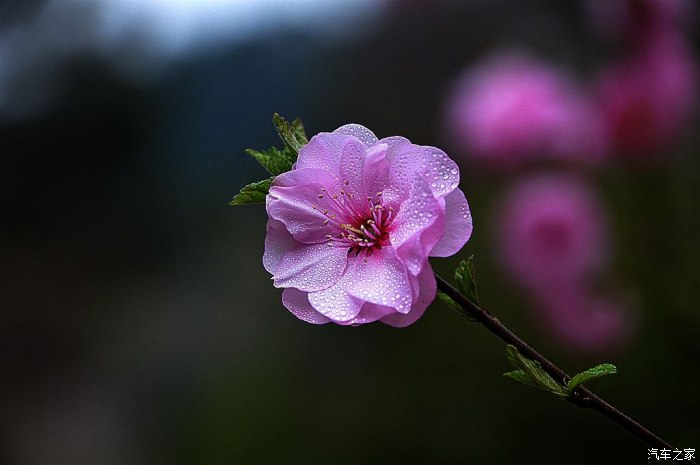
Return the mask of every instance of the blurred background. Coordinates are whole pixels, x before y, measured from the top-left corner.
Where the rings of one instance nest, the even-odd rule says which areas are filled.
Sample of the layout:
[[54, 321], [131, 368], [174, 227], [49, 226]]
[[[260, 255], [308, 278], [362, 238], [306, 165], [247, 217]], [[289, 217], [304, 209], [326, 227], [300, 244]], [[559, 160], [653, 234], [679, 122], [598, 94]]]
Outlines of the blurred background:
[[310, 135], [354, 121], [369, 127], [380, 137], [402, 134], [418, 144], [443, 147], [458, 163], [476, 227], [460, 256], [432, 261], [435, 270], [448, 278], [459, 259], [475, 254], [481, 302], [520, 335], [571, 374], [603, 361], [617, 364], [620, 374], [592, 385], [592, 389], [682, 449], [700, 447], [700, 350], [697, 343], [700, 332], [700, 136], [697, 131], [697, 4], [678, 0], [457, 1], [359, 0], [314, 1], [12, 0], [0, 3], [0, 425], [0, 462], [9, 464], [186, 463], [286, 464], [369, 463], [634, 463], [647, 461], [647, 445], [596, 413], [584, 411], [501, 377], [509, 367], [500, 340], [436, 302], [416, 324], [400, 330], [379, 323], [355, 328], [304, 324], [286, 310], [261, 263], [267, 215], [262, 206], [228, 207], [227, 202], [243, 186], [266, 175], [243, 150], [280, 145], [271, 122], [273, 112], [303, 119]]

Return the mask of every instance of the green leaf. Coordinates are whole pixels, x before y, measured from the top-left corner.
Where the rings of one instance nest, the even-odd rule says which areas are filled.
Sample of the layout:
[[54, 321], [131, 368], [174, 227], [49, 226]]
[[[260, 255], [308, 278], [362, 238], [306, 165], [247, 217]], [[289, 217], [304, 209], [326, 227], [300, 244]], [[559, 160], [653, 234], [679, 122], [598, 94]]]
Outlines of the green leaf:
[[284, 145], [281, 149], [274, 147], [264, 151], [260, 151], [252, 149], [247, 149], [246, 153], [257, 160], [269, 173], [275, 176], [291, 170], [293, 165], [296, 161], [299, 149], [308, 142], [308, 140], [302, 123], [299, 118], [295, 119], [291, 124], [278, 114], [276, 112], [273, 117], [273, 122]]
[[228, 204], [232, 206], [248, 204], [264, 203], [272, 181], [275, 178], [273, 177], [267, 179], [249, 184], [242, 189]]
[[[273, 116], [273, 123], [277, 130], [280, 137], [285, 143], [294, 153], [296, 157], [303, 144], [298, 138], [299, 134], [299, 130], [296, 130], [288, 121], [278, 114], [276, 112]], [[296, 124], [301, 127], [301, 131], [304, 131], [300, 121]], [[305, 134], [303, 134], [303, 135], [305, 139]]]
[[258, 161], [273, 177], [247, 185], [229, 202], [230, 206], [249, 204], [264, 203], [271, 184], [275, 176], [290, 171], [297, 158], [300, 148], [309, 141], [300, 118], [296, 118], [291, 124], [276, 112], [273, 116], [273, 123], [285, 144], [281, 150], [275, 147], [262, 151], [247, 148], [246, 153]]
[[461, 308], [451, 297], [439, 290], [437, 292], [437, 297], [444, 303], [449, 307], [461, 314], [463, 314], [463, 312]]
[[516, 381], [530, 386], [539, 388], [539, 386], [532, 381], [530, 377], [525, 371], [521, 370], [516, 370], [504, 373], [503, 376], [507, 377]]
[[247, 149], [246, 151], [250, 156], [254, 158], [271, 174], [275, 176], [291, 170], [296, 158], [295, 154], [289, 148], [285, 146], [283, 150], [279, 150], [275, 146], [265, 151], [259, 151], [251, 149]]
[[505, 375], [517, 381], [540, 388], [553, 394], [560, 397], [568, 397], [568, 392], [566, 387], [556, 381], [545, 371], [544, 371], [539, 363], [520, 354], [516, 347], [509, 344], [506, 349], [506, 356], [511, 363], [522, 372], [515, 375]]
[[308, 143], [308, 137], [306, 133], [301, 119], [297, 117], [291, 124], [293, 130], [297, 140], [302, 146]]
[[437, 297], [447, 306], [462, 316], [473, 322], [479, 321], [466, 311], [453, 299], [448, 295], [439, 290], [437, 292]]
[[476, 278], [476, 274], [473, 254], [466, 260], [462, 260], [457, 267], [455, 271], [455, 280], [458, 290], [471, 302], [477, 306], [480, 306], [477, 289]]
[[583, 383], [600, 378], [607, 375], [616, 374], [617, 370], [616, 366], [608, 363], [604, 363], [591, 368], [575, 375], [569, 382], [567, 386], [569, 393], [573, 392], [576, 388]]

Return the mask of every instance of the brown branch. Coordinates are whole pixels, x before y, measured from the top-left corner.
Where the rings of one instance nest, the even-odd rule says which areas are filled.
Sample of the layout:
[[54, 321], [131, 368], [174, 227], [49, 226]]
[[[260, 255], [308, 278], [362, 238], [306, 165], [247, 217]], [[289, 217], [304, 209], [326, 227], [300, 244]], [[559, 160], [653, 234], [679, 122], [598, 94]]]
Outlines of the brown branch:
[[[493, 315], [486, 310], [474, 304], [446, 281], [436, 274], [437, 285], [438, 289], [451, 298], [462, 308], [464, 315], [482, 324], [489, 330], [505, 342], [516, 347], [520, 353], [530, 359], [537, 361], [547, 373], [557, 381], [566, 386], [571, 377], [556, 365], [539, 353], [510, 330]], [[590, 408], [599, 412], [611, 420], [632, 433], [652, 447], [662, 449], [676, 450], [667, 442], [642, 425], [584, 387], [579, 385], [573, 392], [569, 401], [582, 408]], [[686, 461], [691, 464], [698, 465], [695, 461]]]

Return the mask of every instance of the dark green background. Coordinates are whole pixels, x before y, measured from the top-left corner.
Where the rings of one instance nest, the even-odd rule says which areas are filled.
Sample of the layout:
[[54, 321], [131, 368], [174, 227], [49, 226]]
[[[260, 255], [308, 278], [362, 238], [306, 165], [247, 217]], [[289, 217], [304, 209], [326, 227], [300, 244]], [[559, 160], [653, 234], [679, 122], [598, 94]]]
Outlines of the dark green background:
[[[136, 84], [118, 76], [100, 57], [79, 56], [60, 64], [61, 92], [52, 108], [29, 119], [0, 119], [0, 287], [0, 463], [238, 463], [247, 464], [490, 463], [586, 464], [647, 463], [646, 445], [595, 412], [584, 411], [501, 377], [509, 368], [500, 340], [436, 302], [415, 325], [401, 330], [379, 324], [355, 328], [306, 325], [286, 311], [261, 264], [266, 217], [263, 207], [229, 207], [225, 204], [242, 186], [266, 175], [243, 151], [279, 143], [271, 123], [272, 112], [303, 117], [310, 135], [353, 121], [371, 127], [379, 137], [401, 134], [418, 144], [444, 146], [440, 110], [452, 79], [469, 63], [502, 46], [524, 47], [588, 79], [628, 46], [595, 38], [578, 2], [473, 1], [420, 3], [395, 1], [370, 32], [348, 41], [327, 42], [297, 31], [264, 35], [237, 46], [177, 62], [157, 81]], [[496, 268], [490, 223], [494, 202], [513, 178], [478, 171], [461, 159], [462, 187], [471, 205], [475, 224], [473, 236], [459, 257], [432, 261], [436, 271], [449, 276], [459, 258], [476, 255], [481, 300], [499, 318], [570, 373], [600, 362], [616, 363], [620, 374], [592, 385], [594, 390], [681, 448], [700, 448], [700, 353], [697, 342], [700, 331], [700, 210], [700, 139], [694, 122], [688, 134], [652, 169], [630, 169], [614, 164], [586, 174], [606, 200], [613, 226], [615, 257], [610, 279], [636, 297], [637, 333], [621, 351], [590, 356], [556, 345], [539, 324], [528, 302]]]

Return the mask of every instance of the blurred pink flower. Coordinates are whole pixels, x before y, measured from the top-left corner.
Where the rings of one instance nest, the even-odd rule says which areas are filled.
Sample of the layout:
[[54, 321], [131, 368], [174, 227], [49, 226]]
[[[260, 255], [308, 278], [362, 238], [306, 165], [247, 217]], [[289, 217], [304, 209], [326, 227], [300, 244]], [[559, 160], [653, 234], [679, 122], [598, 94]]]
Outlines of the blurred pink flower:
[[643, 159], [655, 154], [666, 153], [687, 126], [696, 101], [697, 68], [692, 53], [681, 36], [673, 31], [662, 28], [652, 31], [638, 44], [638, 48], [632, 56], [618, 66], [607, 70], [601, 77], [599, 83], [600, 104], [603, 118], [615, 153], [630, 159]]
[[589, 164], [596, 164], [606, 152], [605, 139], [594, 108], [568, 75], [555, 67], [524, 54], [510, 52], [497, 55], [469, 70], [459, 79], [448, 101], [446, 113], [448, 131], [455, 143], [477, 161], [501, 168], [514, 168], [530, 162], [546, 159], [565, 160]]
[[608, 227], [603, 208], [593, 190], [579, 178], [565, 174], [549, 174], [524, 180], [512, 188], [506, 195], [498, 216], [498, 248], [505, 270], [533, 299], [541, 320], [545, 322], [554, 337], [571, 348], [588, 352], [604, 351], [626, 343], [632, 331], [631, 314], [626, 307], [613, 299], [590, 291], [592, 280], [603, 271], [608, 260], [609, 246]]
[[570, 348], [590, 353], [606, 352], [621, 347], [627, 343], [635, 330], [635, 318], [628, 306], [613, 298], [594, 294], [587, 289], [585, 283], [570, 282], [561, 284], [547, 295], [540, 295], [536, 300], [540, 314], [553, 337]]
[[283, 304], [300, 319], [317, 324], [331, 322], [343, 325], [355, 325], [379, 320], [390, 325], [400, 327], [410, 325], [419, 318], [436, 295], [436, 284], [428, 256], [448, 256], [457, 252], [469, 238], [472, 228], [471, 215], [464, 194], [458, 189], [459, 173], [457, 166], [443, 151], [433, 147], [419, 146], [402, 137], [391, 137], [379, 140], [367, 128], [357, 125], [346, 125], [331, 133], [319, 133], [301, 149], [294, 169], [275, 178], [267, 198], [268, 226], [263, 260], [265, 268], [273, 275], [274, 285], [285, 289], [282, 296]]
[[606, 262], [608, 253], [608, 228], [603, 209], [595, 193], [582, 180], [571, 175], [551, 174], [522, 180], [509, 191], [501, 204], [498, 216], [498, 249], [503, 266], [513, 280], [529, 291], [548, 294], [552, 288], [556, 289], [563, 282], [581, 280], [588, 274], [596, 271]]

